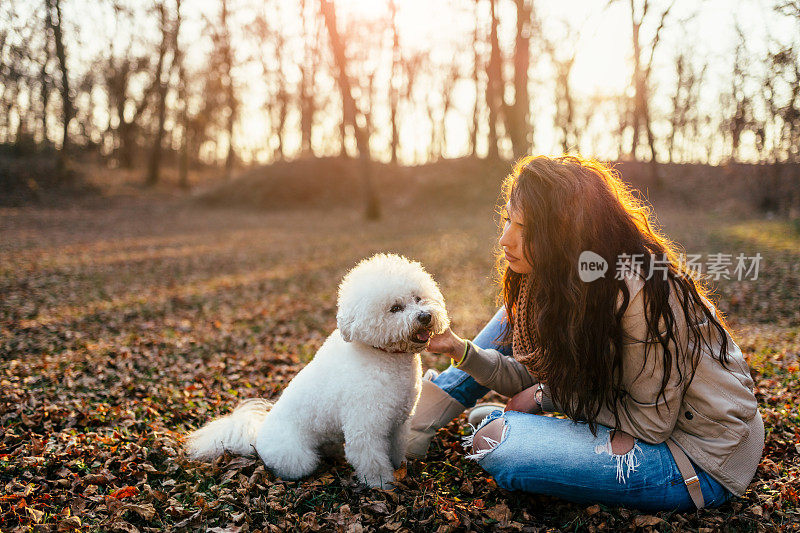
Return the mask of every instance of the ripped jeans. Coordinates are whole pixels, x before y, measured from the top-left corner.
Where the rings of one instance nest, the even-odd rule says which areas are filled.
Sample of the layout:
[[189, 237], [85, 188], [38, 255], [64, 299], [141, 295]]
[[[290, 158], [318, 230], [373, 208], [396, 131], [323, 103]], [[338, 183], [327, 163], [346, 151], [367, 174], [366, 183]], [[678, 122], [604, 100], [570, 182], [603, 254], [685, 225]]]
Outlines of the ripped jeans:
[[[624, 506], [649, 511], [670, 510], [687, 511], [695, 508], [679, 470], [666, 443], [651, 444], [635, 439], [633, 448], [624, 455], [614, 455], [610, 445], [611, 429], [598, 424], [596, 437], [592, 435], [586, 423], [519, 412], [496, 410], [480, 423], [478, 430], [493, 419], [504, 418], [504, 425], [500, 442], [489, 442], [491, 448], [468, 456], [478, 462], [502, 488], [555, 496], [578, 503], [599, 503]], [[452, 366], [434, 379], [434, 383], [468, 408], [489, 391], [463, 371]], [[472, 342], [479, 347], [496, 349], [507, 356], [511, 356], [511, 346], [499, 344], [497, 340], [504, 327], [505, 311], [501, 309]], [[731, 498], [732, 494], [693, 462], [707, 507], [716, 507]], [[465, 446], [471, 450], [472, 435], [465, 438]]]

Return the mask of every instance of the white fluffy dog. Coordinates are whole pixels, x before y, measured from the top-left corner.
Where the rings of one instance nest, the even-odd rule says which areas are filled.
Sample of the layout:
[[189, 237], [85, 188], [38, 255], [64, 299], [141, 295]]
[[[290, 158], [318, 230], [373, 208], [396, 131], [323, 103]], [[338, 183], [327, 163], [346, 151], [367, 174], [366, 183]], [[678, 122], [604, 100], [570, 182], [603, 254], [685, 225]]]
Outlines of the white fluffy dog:
[[378, 254], [362, 261], [345, 276], [339, 288], [337, 322], [338, 328], [328, 337], [311, 362], [297, 374], [274, 404], [258, 399], [245, 400], [229, 415], [213, 421], [187, 436], [186, 447], [190, 459], [209, 460], [227, 451], [248, 455], [255, 450], [266, 465], [283, 479], [297, 479], [311, 474], [318, 464], [322, 447], [344, 442], [345, 457], [354, 468], [358, 479], [373, 487], [391, 488], [394, 470], [404, 461], [410, 419], [419, 397], [421, 385], [421, 365], [419, 352], [426, 347], [431, 335], [443, 332], [449, 324], [443, 297], [435, 282], [420, 264], [394, 254]]

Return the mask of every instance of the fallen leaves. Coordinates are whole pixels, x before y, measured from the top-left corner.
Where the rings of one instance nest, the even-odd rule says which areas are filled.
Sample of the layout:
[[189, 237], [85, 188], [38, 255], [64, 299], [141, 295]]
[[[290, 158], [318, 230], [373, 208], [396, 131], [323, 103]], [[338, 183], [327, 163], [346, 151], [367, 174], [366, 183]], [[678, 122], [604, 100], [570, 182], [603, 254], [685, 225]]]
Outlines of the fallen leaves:
[[153, 518], [156, 514], [156, 510], [153, 504], [129, 504], [124, 507], [125, 511], [131, 511], [135, 513], [145, 520], [149, 520]]
[[656, 516], [648, 515], [638, 515], [632, 520], [632, 524], [634, 527], [641, 528], [658, 525], [664, 521], [664, 520]]
[[766, 453], [747, 495], [719, 509], [683, 514], [637, 514], [624, 509], [571, 504], [557, 499], [502, 490], [475, 462], [465, 460], [459, 444], [462, 419], [441, 430], [426, 461], [409, 461], [395, 472], [395, 491], [371, 491], [356, 483], [345, 460], [327, 459], [314, 476], [296, 483], [278, 479], [254, 457], [223, 457], [209, 464], [187, 462], [181, 450], [182, 435], [213, 417], [230, 411], [242, 397], [276, 397], [335, 326], [335, 288], [341, 275], [359, 258], [387, 248], [421, 259], [439, 281], [463, 333], [477, 332], [492, 312], [494, 287], [481, 281], [492, 270], [488, 248], [495, 237], [489, 208], [485, 220], [458, 212], [419, 213], [400, 229], [396, 224], [361, 225], [356, 212], [258, 214], [200, 210], [155, 204], [53, 213], [34, 211], [12, 215], [17, 228], [0, 251], [0, 530], [92, 530], [125, 532], [202, 529], [217, 532], [288, 531], [415, 531], [675, 530], [792, 530], [796, 523], [800, 474], [800, 433], [797, 323], [785, 325], [791, 304], [787, 290], [768, 292], [767, 287], [796, 286], [795, 255], [766, 256], [765, 261], [784, 261], [784, 266], [764, 273], [767, 284], [742, 292], [723, 284], [722, 291], [737, 295], [740, 312], [733, 317], [746, 322], [748, 305], [759, 319], [774, 311], [783, 322], [748, 322], [744, 349], [754, 366], [758, 397], [767, 429]]
[[139, 489], [133, 486], [128, 486], [114, 490], [108, 496], [109, 498], [120, 499], [130, 498], [139, 494]]
[[486, 510], [485, 515], [491, 519], [501, 523], [505, 523], [509, 521], [512, 514], [510, 509], [507, 504], [501, 503]]
[[72, 516], [61, 520], [58, 522], [57, 531], [62, 532], [66, 532], [75, 530], [81, 527], [82, 523], [80, 518], [76, 516]]

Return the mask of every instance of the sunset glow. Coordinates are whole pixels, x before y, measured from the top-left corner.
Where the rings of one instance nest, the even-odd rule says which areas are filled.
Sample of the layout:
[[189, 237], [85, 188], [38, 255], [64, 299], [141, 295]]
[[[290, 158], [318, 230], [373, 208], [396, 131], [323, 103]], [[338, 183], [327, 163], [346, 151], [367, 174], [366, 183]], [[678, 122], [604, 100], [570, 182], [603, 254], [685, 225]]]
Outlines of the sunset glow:
[[[385, 161], [390, 157], [391, 129], [386, 128], [390, 115], [391, 88], [401, 92], [397, 113], [398, 158], [405, 163], [420, 163], [436, 156], [458, 157], [470, 152], [473, 115], [478, 114], [477, 154], [487, 153], [488, 113], [486, 96], [490, 22], [489, 2], [453, 2], [449, 0], [396, 0], [396, 28], [400, 42], [399, 64], [393, 66], [391, 0], [336, 0], [337, 24], [346, 48], [354, 97], [374, 121], [370, 142], [372, 157]], [[353, 138], [340, 139], [341, 104], [334, 66], [330, 63], [330, 41], [319, 12], [319, 0], [301, 2], [228, 0], [228, 24], [235, 62], [231, 72], [239, 102], [232, 140], [241, 161], [272, 162], [280, 148], [285, 158], [297, 157], [301, 151], [300, 112], [297, 101], [303, 66], [311, 68], [311, 54], [319, 54], [326, 66], [315, 71], [313, 85], [315, 116], [310, 135], [315, 155], [338, 155], [343, 143], [351, 155], [357, 153]], [[620, 105], [632, 97], [633, 54], [630, 11], [627, 2], [598, 2], [591, 0], [565, 0], [558, 3], [536, 2], [531, 30], [528, 75], [529, 110], [533, 144], [539, 152], [556, 153], [564, 149], [563, 132], [556, 109], [565, 102], [556, 82], [558, 66], [574, 57], [568, 83], [581, 138], [568, 142], [569, 148], [609, 159], [619, 157], [620, 140], [611, 139], [606, 130], [619, 123]], [[797, 31], [790, 20], [777, 16], [774, 10], [740, 2], [732, 9], [728, 0], [710, 0], [699, 6], [676, 2], [661, 33], [649, 83], [654, 92], [650, 106], [656, 131], [668, 131], [676, 79], [676, 54], [686, 53], [692, 70], [704, 70], [703, 84], [697, 87], [697, 109], [709, 110], [706, 124], [720, 120], [721, 94], [731, 90], [732, 51], [737, 41], [736, 23], [744, 28], [748, 52], [764, 58], [781, 43], [791, 43]], [[124, 54], [142, 54], [158, 46], [159, 30], [148, 3], [124, 2], [125, 12], [84, 0], [65, 2], [65, 19], [91, 23], [75, 25], [75, 33], [68, 36], [69, 62], [78, 79], [89, 71], [122, 64]], [[211, 28], [220, 25], [220, 0], [196, 0], [184, 11], [180, 39], [192, 94], [203, 92], [203, 77], [213, 45]], [[507, 104], [514, 100], [512, 63], [515, 49], [516, 10], [514, 1], [495, 2]], [[224, 159], [228, 153], [229, 135], [216, 135], [200, 144], [197, 155], [207, 161]], [[720, 160], [727, 148], [721, 139], [713, 139], [698, 148], [687, 149], [682, 158]], [[100, 131], [117, 128], [118, 118], [103, 104], [92, 111], [95, 128], [93, 142], [101, 142]], [[152, 74], [133, 72], [129, 79], [131, 99], [142, 97]], [[646, 61], [657, 22], [651, 15], [641, 29], [642, 57]], [[21, 27], [37, 13], [34, 5], [15, 0], [14, 20]], [[757, 159], [756, 138], [752, 131], [744, 131], [739, 157]], [[194, 96], [187, 101], [189, 112], [199, 112], [204, 99]], [[511, 146], [508, 138], [498, 139], [501, 154], [509, 158]], [[281, 94], [290, 101], [282, 112], [275, 107]], [[650, 2], [651, 8], [662, 9], [666, 2]], [[779, 88], [776, 94], [785, 100], [788, 89]], [[765, 129], [766, 135], [779, 135], [779, 129]], [[131, 100], [124, 112], [129, 113], [137, 106]], [[697, 133], [710, 137], [713, 127]], [[101, 90], [91, 98], [107, 99]], [[21, 115], [14, 114], [11, 123], [17, 124]], [[167, 115], [167, 128], [176, 117]], [[2, 134], [9, 138], [16, 127]], [[281, 120], [282, 134], [275, 133]]]

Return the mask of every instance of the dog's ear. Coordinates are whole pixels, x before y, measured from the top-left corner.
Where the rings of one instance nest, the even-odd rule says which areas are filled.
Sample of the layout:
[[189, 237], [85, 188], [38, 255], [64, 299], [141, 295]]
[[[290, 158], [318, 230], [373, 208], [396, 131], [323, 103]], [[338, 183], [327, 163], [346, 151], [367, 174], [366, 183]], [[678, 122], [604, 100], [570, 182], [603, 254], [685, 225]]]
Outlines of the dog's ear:
[[352, 317], [347, 317], [343, 314], [337, 314], [337, 326], [344, 341], [347, 342], [351, 342], [352, 338], [353, 326], [353, 321]]

